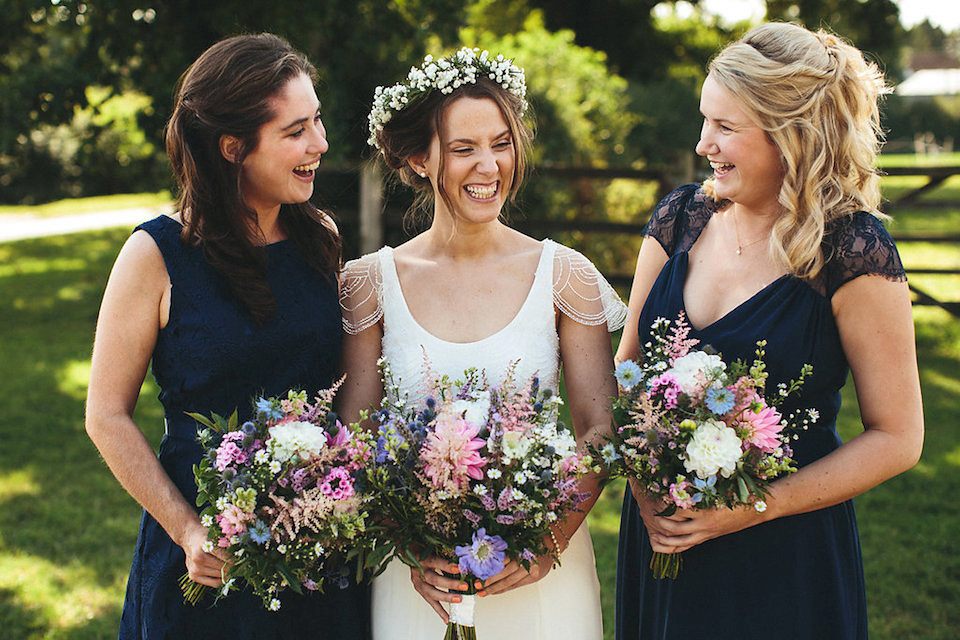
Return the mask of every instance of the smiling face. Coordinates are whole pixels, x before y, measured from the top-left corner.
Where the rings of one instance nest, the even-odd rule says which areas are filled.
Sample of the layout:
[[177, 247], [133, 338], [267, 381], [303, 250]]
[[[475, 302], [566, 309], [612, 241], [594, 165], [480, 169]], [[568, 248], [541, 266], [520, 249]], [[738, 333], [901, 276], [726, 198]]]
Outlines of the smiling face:
[[709, 74], [701, 91], [700, 109], [704, 119], [700, 139], [695, 149], [698, 154], [708, 158], [713, 169], [717, 196], [743, 206], [761, 211], [771, 211], [778, 207], [777, 198], [781, 188], [784, 173], [780, 153], [765, 131], [752, 121], [738, 100]]
[[[451, 214], [458, 222], [481, 224], [497, 219], [509, 195], [516, 163], [516, 148], [509, 126], [495, 101], [488, 98], [463, 97], [449, 103], [443, 118], [441, 135], [434, 135], [427, 156], [418, 162], [410, 161], [417, 172], [426, 171], [434, 187], [437, 215]], [[450, 203], [442, 197], [439, 187], [441, 183]], [[443, 156], [442, 180], [436, 180], [441, 171], [440, 157]], [[448, 212], [448, 205], [454, 209]]]
[[320, 117], [320, 105], [311, 80], [307, 75], [299, 75], [290, 79], [270, 101], [273, 117], [260, 127], [258, 146], [243, 159], [241, 171], [241, 188], [244, 200], [248, 206], [261, 214], [278, 210], [281, 204], [305, 202], [312, 196], [315, 169], [319, 166], [321, 155], [328, 150], [325, 130]]

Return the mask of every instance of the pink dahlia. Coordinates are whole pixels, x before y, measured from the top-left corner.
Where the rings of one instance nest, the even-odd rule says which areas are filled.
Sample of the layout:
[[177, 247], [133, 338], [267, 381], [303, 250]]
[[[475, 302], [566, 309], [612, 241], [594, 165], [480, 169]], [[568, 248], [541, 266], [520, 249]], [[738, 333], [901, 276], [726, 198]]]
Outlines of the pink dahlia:
[[766, 406], [758, 412], [754, 412], [749, 409], [744, 410], [740, 416], [740, 423], [749, 433], [745, 439], [745, 443], [755, 446], [765, 452], [773, 452], [782, 444], [780, 440], [779, 435], [783, 428], [780, 414], [775, 408]]
[[477, 452], [486, 444], [484, 440], [476, 437], [480, 428], [462, 419], [438, 421], [434, 431], [429, 433], [420, 455], [424, 463], [424, 471], [436, 487], [456, 492], [462, 491], [468, 484], [468, 478], [483, 479], [482, 467], [486, 465], [486, 460]]

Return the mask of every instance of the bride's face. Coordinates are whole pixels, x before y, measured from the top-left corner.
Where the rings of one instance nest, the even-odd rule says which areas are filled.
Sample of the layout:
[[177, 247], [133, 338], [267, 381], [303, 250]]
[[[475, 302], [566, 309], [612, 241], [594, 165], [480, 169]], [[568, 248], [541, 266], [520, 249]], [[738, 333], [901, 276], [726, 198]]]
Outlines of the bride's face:
[[[428, 155], [424, 163], [434, 188], [437, 215], [448, 214], [461, 222], [481, 224], [497, 219], [509, 194], [516, 162], [516, 148], [510, 129], [497, 104], [489, 98], [462, 97], [449, 104], [442, 120], [442, 131], [433, 137]], [[448, 195], [448, 202], [441, 196], [441, 189]], [[439, 158], [443, 156], [442, 175]]]

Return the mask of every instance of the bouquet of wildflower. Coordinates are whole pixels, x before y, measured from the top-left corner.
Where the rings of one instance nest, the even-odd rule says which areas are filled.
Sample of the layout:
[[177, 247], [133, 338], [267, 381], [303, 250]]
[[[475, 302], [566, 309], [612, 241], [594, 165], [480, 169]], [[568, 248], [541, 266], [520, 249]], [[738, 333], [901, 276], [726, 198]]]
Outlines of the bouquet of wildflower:
[[483, 373], [469, 368], [458, 381], [442, 376], [431, 384], [432, 393], [421, 406], [409, 406], [406, 397], [401, 397], [386, 362], [380, 361], [387, 395], [378, 414], [376, 462], [370, 466], [371, 485], [380, 493], [380, 510], [391, 523], [393, 555], [412, 567], [420, 567], [418, 557], [435, 555], [459, 564], [461, 576], [471, 587], [461, 603], [452, 605], [446, 639], [476, 639], [472, 618], [474, 578], [484, 581], [502, 571], [509, 557], [528, 569], [537, 557], [552, 551], [544, 539], [556, 539], [550, 528], [587, 499], [578, 488], [579, 481], [591, 468], [591, 458], [577, 452], [575, 437], [558, 422], [559, 397], [540, 387], [536, 376], [518, 386], [511, 366], [502, 385], [489, 385]]
[[[348, 562], [356, 558], [360, 568], [371, 543], [364, 535], [369, 519], [370, 493], [363, 490], [366, 468], [374, 453], [370, 436], [340, 423], [330, 406], [338, 385], [320, 392], [312, 404], [304, 391], [289, 391], [286, 398], [259, 398], [254, 402], [255, 417], [239, 425], [236, 412], [227, 419], [215, 414], [211, 418], [198, 414], [189, 414], [203, 426], [197, 437], [206, 454], [193, 469], [198, 490], [197, 505], [202, 506], [201, 521], [208, 529], [208, 552], [220, 547], [229, 554], [224, 584], [216, 597], [227, 595], [238, 578], [245, 580], [271, 611], [280, 608], [280, 592], [286, 587], [303, 594], [302, 589], [316, 590], [331, 582], [343, 589], [348, 583]], [[180, 581], [187, 602], [196, 603], [207, 589], [184, 576]]]
[[[789, 442], [796, 429], [804, 428], [819, 417], [814, 409], [785, 417], [776, 409], [785, 397], [798, 390], [813, 368], [804, 364], [798, 379], [780, 385], [776, 396], [765, 398], [764, 340], [757, 343], [756, 357], [750, 365], [739, 360], [728, 367], [717, 353], [694, 349], [699, 341], [688, 337], [690, 329], [682, 312], [675, 323], [661, 318], [653, 323], [653, 339], [648, 343], [642, 364], [629, 360], [620, 364], [615, 371], [621, 395], [614, 403], [615, 430], [611, 439], [600, 447], [590, 447], [613, 475], [635, 479], [651, 497], [661, 500], [666, 506], [658, 515], [670, 516], [678, 509], [732, 508], [747, 505], [764, 512], [769, 483], [779, 476], [796, 471]], [[680, 554], [655, 553], [650, 564], [657, 578], [677, 577], [680, 567]]]

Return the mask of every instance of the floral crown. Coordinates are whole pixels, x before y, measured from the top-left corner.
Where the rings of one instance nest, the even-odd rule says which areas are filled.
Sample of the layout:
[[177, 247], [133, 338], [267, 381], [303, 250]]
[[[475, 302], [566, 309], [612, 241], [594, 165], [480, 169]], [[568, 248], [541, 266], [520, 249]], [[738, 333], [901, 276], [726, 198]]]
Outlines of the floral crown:
[[435, 89], [446, 95], [463, 85], [476, 83], [477, 77], [485, 75], [505, 89], [522, 100], [522, 110], [526, 109], [525, 95], [526, 91], [524, 72], [501, 54], [491, 61], [488, 51], [464, 47], [451, 56], [434, 60], [433, 55], [427, 55], [420, 67], [412, 67], [405, 81], [389, 87], [378, 86], [375, 91], [372, 109], [368, 117], [370, 135], [368, 144], [379, 149], [377, 136], [395, 112], [401, 112], [409, 103], [427, 95]]

